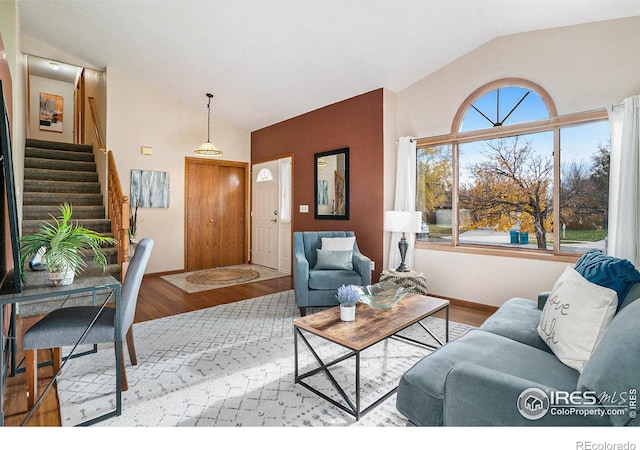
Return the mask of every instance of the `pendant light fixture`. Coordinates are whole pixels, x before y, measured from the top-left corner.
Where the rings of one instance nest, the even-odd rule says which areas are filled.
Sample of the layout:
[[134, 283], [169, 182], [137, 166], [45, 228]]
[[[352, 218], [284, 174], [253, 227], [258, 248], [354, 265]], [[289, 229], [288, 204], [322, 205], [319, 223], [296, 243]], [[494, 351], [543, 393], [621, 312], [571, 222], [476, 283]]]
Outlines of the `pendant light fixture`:
[[207, 142], [201, 145], [194, 153], [195, 155], [206, 156], [212, 156], [214, 157], [223, 155], [223, 152], [217, 148], [214, 144], [210, 142], [210, 105], [213, 94], [209, 93], [205, 93], [208, 98], [207, 110], [208, 108], [208, 121], [207, 138]]

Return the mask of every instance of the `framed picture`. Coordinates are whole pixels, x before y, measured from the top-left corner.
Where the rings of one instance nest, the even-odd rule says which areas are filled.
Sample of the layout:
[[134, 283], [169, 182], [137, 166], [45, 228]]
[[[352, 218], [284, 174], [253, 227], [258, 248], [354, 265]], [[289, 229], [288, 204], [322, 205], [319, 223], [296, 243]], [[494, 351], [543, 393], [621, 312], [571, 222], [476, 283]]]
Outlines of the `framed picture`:
[[39, 130], [58, 132], [63, 133], [63, 96], [45, 93], [40, 93]]
[[131, 170], [130, 199], [131, 208], [139, 207], [162, 208], [169, 208], [169, 172], [137, 170]]

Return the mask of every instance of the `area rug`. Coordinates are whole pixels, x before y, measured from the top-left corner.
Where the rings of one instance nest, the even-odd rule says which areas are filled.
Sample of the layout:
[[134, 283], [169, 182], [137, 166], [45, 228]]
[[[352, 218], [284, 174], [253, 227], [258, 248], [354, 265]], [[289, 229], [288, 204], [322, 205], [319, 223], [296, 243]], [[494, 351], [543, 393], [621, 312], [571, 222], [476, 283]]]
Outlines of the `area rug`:
[[[108, 427], [118, 426], [167, 427], [189, 426], [253, 427], [404, 426], [407, 420], [395, 409], [395, 394], [358, 420], [294, 382], [294, 345], [292, 321], [299, 313], [291, 290], [284, 292], [135, 324], [134, 330], [138, 360], [138, 366], [127, 365], [129, 388], [122, 396], [122, 415], [94, 425]], [[74, 425], [113, 409], [115, 378], [113, 347], [105, 344], [97, 353], [70, 360], [59, 380], [58, 387], [63, 425]], [[431, 351], [397, 339], [389, 339], [361, 353], [361, 383], [362, 405], [366, 406], [396, 385], [402, 374]], [[355, 364], [352, 358], [332, 366], [332, 375], [344, 386], [351, 399], [355, 399], [354, 382]], [[346, 351], [315, 336], [307, 336], [321, 357], [338, 356]], [[324, 374], [317, 374], [306, 381], [333, 398], [338, 398]], [[317, 367], [314, 359], [299, 341], [299, 362], [301, 372]], [[431, 317], [424, 322], [439, 336], [444, 336], [444, 320]], [[451, 322], [449, 338], [454, 339], [466, 333], [472, 327]], [[426, 336], [420, 327], [411, 327], [407, 332]]]
[[282, 277], [289, 276], [290, 274], [282, 272], [262, 266], [253, 264], [243, 264], [191, 272], [161, 276], [162, 279], [189, 293], [197, 292], [246, 283], [265, 280]]

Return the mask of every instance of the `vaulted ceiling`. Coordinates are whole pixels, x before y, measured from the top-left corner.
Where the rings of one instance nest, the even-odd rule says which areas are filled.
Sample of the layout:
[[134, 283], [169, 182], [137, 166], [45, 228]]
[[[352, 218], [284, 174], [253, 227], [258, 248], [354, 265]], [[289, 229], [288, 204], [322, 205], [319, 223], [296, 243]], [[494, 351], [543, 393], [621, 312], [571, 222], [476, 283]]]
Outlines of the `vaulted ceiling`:
[[117, 69], [159, 90], [195, 106], [206, 109], [206, 92], [213, 92], [212, 113], [251, 131], [380, 87], [398, 92], [468, 52], [499, 36], [555, 27], [640, 15], [640, 0], [267, 0], [53, 0], [20, 0], [19, 5], [21, 34], [81, 60], [96, 68]]

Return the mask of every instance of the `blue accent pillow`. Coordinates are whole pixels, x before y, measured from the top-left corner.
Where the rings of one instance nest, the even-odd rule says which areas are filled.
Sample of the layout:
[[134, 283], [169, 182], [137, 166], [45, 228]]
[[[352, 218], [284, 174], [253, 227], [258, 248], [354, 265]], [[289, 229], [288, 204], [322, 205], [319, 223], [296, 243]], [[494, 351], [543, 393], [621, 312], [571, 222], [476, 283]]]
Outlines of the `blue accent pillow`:
[[577, 262], [574, 269], [589, 281], [595, 284], [612, 289], [618, 294], [618, 307], [621, 305], [625, 297], [634, 283], [640, 282], [640, 273], [633, 265], [630, 261], [606, 255], [599, 250], [595, 249], [591, 249], [582, 256]]
[[313, 268], [313, 270], [353, 270], [353, 266], [352, 262], [353, 254], [353, 250], [325, 250], [317, 249], [317, 260], [316, 264]]

